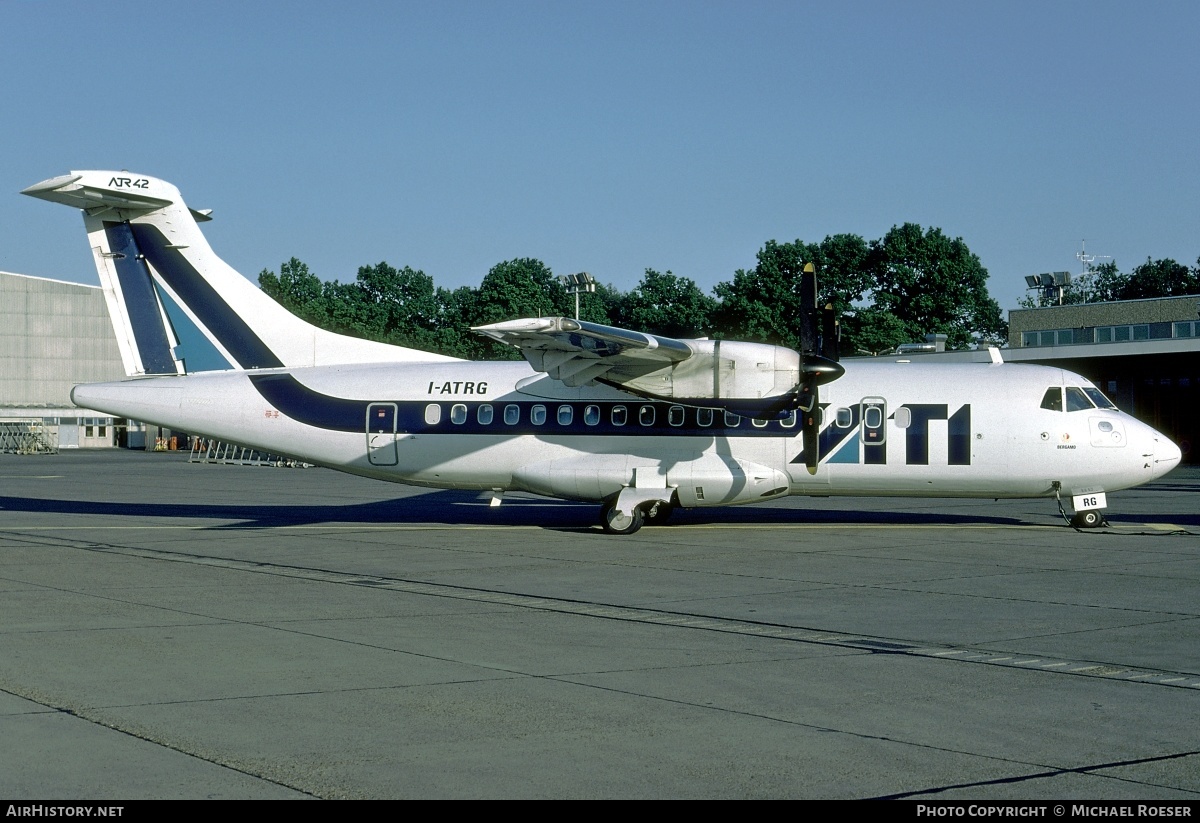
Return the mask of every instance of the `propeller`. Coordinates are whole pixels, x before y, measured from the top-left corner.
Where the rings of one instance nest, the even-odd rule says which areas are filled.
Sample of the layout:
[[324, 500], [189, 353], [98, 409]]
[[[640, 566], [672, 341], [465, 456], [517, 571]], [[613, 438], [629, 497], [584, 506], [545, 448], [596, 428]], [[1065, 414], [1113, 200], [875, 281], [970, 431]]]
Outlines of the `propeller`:
[[[817, 285], [815, 267], [811, 262], [805, 264], [801, 279], [801, 301], [800, 324], [802, 377], [796, 393], [797, 407], [803, 415], [802, 430], [807, 469], [811, 475], [816, 475], [819, 458], [820, 408], [818, 386], [835, 380], [844, 373], [844, 368], [837, 361], [836, 323], [829, 305], [823, 314], [817, 309]], [[834, 357], [826, 356], [827, 351]]]

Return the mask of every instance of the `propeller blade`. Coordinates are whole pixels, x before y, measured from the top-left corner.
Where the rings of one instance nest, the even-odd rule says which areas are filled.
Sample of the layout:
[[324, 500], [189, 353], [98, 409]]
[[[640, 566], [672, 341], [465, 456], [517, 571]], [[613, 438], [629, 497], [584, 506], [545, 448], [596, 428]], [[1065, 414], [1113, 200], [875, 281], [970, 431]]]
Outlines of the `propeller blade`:
[[802, 410], [803, 418], [802, 427], [807, 469], [810, 475], [816, 475], [819, 459], [819, 429], [820, 409], [818, 393], [814, 385], [812, 392], [810, 409]]
[[812, 353], [818, 353], [820, 328], [818, 328], [817, 309], [817, 286], [815, 266], [811, 263], [805, 263], [801, 277], [799, 329], [800, 333], [801, 353], [806, 356]]
[[818, 387], [842, 376], [845, 370], [836, 360], [825, 356], [827, 350], [836, 357], [836, 321], [833, 321], [832, 307], [822, 316], [817, 309], [817, 284], [815, 266], [810, 262], [805, 264], [801, 277], [800, 328], [802, 367], [803, 374], [796, 396], [797, 407], [803, 415], [802, 428], [806, 467], [811, 475], [816, 475], [819, 462], [820, 408]]

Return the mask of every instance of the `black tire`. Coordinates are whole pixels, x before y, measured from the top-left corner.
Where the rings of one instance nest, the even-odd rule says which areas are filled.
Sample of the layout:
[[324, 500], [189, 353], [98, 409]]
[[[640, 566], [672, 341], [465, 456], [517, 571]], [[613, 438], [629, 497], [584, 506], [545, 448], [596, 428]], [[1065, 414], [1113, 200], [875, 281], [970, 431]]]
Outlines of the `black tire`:
[[1100, 526], [1103, 522], [1103, 517], [1100, 511], [1096, 510], [1084, 510], [1076, 513], [1072, 519], [1072, 525], [1078, 528], [1095, 528]]
[[666, 524], [669, 520], [675, 508], [673, 504], [664, 502], [660, 502], [646, 507], [646, 511], [644, 519], [644, 525], [651, 526], [661, 526]]
[[616, 509], [615, 504], [604, 504], [601, 513], [601, 524], [607, 533], [617, 535], [630, 535], [638, 531], [645, 522], [645, 515], [641, 508], [635, 509], [632, 518]]

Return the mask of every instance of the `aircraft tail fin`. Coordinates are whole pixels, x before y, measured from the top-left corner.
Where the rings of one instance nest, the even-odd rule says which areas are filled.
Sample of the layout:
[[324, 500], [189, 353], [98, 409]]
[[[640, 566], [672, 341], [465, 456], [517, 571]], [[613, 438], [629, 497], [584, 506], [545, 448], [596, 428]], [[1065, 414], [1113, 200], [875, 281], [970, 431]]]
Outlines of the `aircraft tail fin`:
[[23, 194], [80, 208], [127, 374], [177, 374], [218, 369], [252, 369], [357, 363], [448, 360], [452, 358], [331, 333], [295, 317], [215, 254], [197, 224], [211, 219], [210, 212], [189, 209], [175, 186], [156, 178], [112, 171], [74, 171], [67, 175], [50, 179], [23, 190]]

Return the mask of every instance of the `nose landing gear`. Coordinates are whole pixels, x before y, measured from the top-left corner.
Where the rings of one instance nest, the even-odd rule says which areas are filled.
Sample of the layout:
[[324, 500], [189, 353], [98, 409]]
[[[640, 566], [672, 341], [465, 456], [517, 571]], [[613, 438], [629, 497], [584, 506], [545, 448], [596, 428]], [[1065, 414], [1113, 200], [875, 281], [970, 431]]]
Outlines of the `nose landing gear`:
[[1076, 528], [1095, 528], [1104, 524], [1104, 519], [1102, 513], [1098, 510], [1083, 510], [1075, 513], [1070, 519], [1071, 525]]

